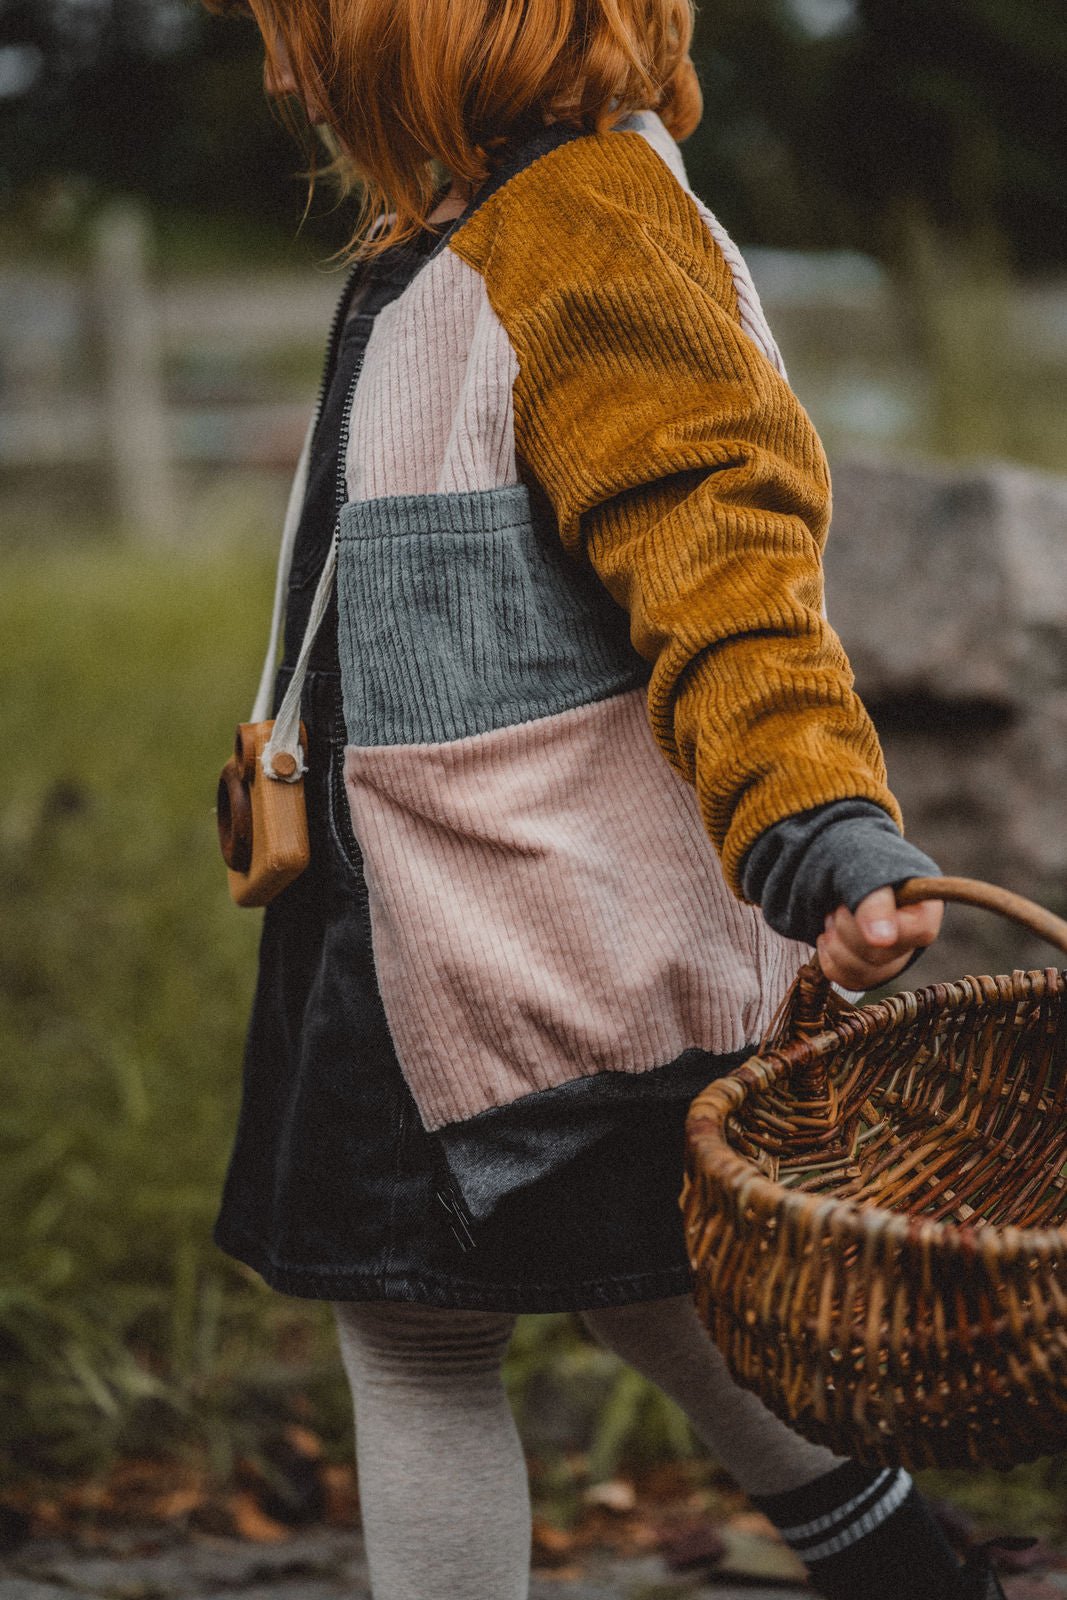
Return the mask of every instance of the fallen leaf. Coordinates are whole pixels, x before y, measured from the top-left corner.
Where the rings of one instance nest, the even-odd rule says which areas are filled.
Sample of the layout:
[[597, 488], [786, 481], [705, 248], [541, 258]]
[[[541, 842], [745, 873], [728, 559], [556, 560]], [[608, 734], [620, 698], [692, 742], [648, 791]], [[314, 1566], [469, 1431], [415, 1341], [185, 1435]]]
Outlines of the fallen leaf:
[[781, 1541], [739, 1531], [730, 1524], [721, 1529], [725, 1551], [715, 1574], [724, 1578], [735, 1575], [750, 1580], [759, 1579], [804, 1584], [807, 1577], [806, 1569], [794, 1552]]
[[641, 1474], [640, 1489], [642, 1495], [654, 1500], [669, 1501], [685, 1500], [694, 1488], [703, 1483], [704, 1475], [703, 1462], [670, 1461], [657, 1464], [648, 1468]]
[[33, 1537], [43, 1537], [60, 1529], [63, 1523], [62, 1509], [58, 1503], [53, 1501], [38, 1501], [31, 1508], [31, 1532]]
[[82, 1511], [98, 1511], [107, 1507], [111, 1502], [111, 1493], [107, 1485], [98, 1481], [90, 1481], [71, 1487], [65, 1498], [69, 1507]]
[[535, 1518], [533, 1525], [533, 1539], [535, 1551], [540, 1559], [550, 1560], [555, 1565], [572, 1554], [576, 1543], [575, 1537], [570, 1533], [557, 1527], [541, 1518]]
[[174, 1489], [147, 1502], [146, 1513], [153, 1520], [169, 1521], [178, 1519], [186, 1516], [202, 1502], [203, 1494], [199, 1488]]
[[231, 1496], [228, 1502], [235, 1534], [249, 1542], [264, 1543], [280, 1543], [290, 1538], [290, 1530], [263, 1512], [252, 1495], [244, 1492]]
[[634, 1485], [625, 1479], [613, 1479], [589, 1486], [585, 1491], [583, 1497], [586, 1504], [603, 1508], [614, 1513], [625, 1514], [633, 1511], [638, 1503]]
[[320, 1438], [310, 1429], [299, 1424], [291, 1424], [286, 1427], [284, 1435], [287, 1442], [297, 1454], [313, 1460], [320, 1460], [324, 1452]]
[[673, 1571], [682, 1571], [696, 1567], [716, 1567], [726, 1553], [726, 1544], [719, 1531], [708, 1522], [702, 1521], [691, 1525], [672, 1528], [663, 1533], [659, 1541], [659, 1549], [668, 1567]]
[[748, 1534], [768, 1539], [774, 1542], [781, 1542], [779, 1533], [769, 1519], [762, 1513], [752, 1510], [734, 1513], [728, 1520], [729, 1527], [739, 1533]]
[[320, 1481], [323, 1493], [324, 1519], [331, 1526], [352, 1527], [359, 1521], [359, 1498], [356, 1474], [353, 1468], [345, 1464], [325, 1464], [320, 1471]]

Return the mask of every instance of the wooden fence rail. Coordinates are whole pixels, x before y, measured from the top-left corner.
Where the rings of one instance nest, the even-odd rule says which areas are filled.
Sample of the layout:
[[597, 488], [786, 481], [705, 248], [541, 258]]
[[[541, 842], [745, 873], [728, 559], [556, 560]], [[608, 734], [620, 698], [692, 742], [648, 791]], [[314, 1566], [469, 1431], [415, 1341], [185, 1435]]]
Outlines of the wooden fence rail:
[[[322, 343], [339, 287], [340, 272], [325, 267], [178, 277], [163, 270], [143, 213], [125, 204], [102, 215], [85, 270], [51, 269], [14, 261], [0, 262], [0, 471], [26, 481], [66, 464], [91, 470], [95, 494], [103, 483], [115, 517], [139, 540], [166, 540], [174, 529], [174, 507], [188, 473], [224, 469], [287, 472], [295, 461], [313, 396]], [[796, 384], [836, 458], [869, 448], [904, 455], [938, 446], [938, 379], [922, 370], [893, 290], [881, 268], [866, 258], [752, 251], [749, 257]], [[996, 453], [1064, 470], [1067, 411], [1067, 283], [1054, 279], [1016, 284], [1005, 307], [1005, 344], [1012, 351], [1013, 370], [997, 403]]]

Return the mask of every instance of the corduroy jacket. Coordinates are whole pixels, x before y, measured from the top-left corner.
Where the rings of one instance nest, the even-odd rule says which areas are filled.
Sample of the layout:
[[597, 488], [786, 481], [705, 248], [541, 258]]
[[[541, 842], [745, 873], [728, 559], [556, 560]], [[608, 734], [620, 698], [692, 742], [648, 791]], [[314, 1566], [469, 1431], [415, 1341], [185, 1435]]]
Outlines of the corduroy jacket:
[[816, 431], [792, 391], [747, 268], [725, 231], [689, 189], [679, 151], [656, 116], [646, 114], [603, 136], [553, 126], [507, 181], [489, 183], [375, 323], [351, 397], [342, 453], [345, 497], [337, 538], [338, 638], [346, 732], [345, 789], [366, 872], [375, 968], [397, 1055], [425, 1125], [459, 1150], [465, 1126], [532, 1096], [602, 1072], [640, 1074], [702, 1049], [724, 1056], [761, 1037], [826, 909], [935, 866], [903, 840], [876, 733], [855, 692], [846, 656], [824, 613], [821, 555], [830, 519], [830, 477]]

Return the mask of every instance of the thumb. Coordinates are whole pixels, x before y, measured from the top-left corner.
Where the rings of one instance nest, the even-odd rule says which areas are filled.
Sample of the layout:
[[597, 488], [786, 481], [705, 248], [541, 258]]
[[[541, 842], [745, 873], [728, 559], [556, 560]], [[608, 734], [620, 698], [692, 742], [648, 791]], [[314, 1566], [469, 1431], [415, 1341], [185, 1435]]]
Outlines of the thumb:
[[898, 924], [896, 898], [892, 887], [887, 886], [876, 890], [862, 901], [855, 911], [855, 920], [864, 939], [872, 946], [889, 946], [894, 944], [898, 937]]

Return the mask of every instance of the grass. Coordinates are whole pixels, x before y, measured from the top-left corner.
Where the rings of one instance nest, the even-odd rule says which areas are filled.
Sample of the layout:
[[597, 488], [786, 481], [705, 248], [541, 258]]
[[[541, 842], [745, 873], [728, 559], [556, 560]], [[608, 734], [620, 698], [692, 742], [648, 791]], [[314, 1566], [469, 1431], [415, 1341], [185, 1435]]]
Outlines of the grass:
[[75, 1471], [98, 1465], [115, 1451], [189, 1442], [206, 1425], [215, 1449], [228, 1430], [209, 1426], [215, 1414], [234, 1420], [226, 1383], [243, 1386], [254, 1346], [264, 1381], [294, 1314], [218, 1255], [208, 1236], [235, 1113], [242, 1029], [253, 968], [257, 924], [229, 906], [217, 863], [212, 808], [215, 775], [252, 685], [270, 574], [232, 556], [198, 560], [66, 547], [42, 563], [26, 555], [7, 560], [0, 615], [9, 670], [3, 691], [3, 723], [13, 759], [0, 819], [0, 848], [10, 935], [0, 955], [0, 1049], [7, 1065], [0, 1206], [18, 1225], [6, 1234], [1, 1305], [6, 1467]]

